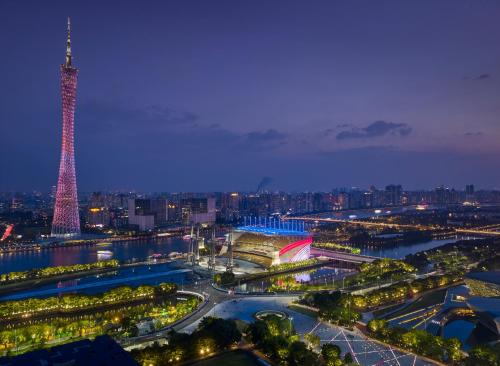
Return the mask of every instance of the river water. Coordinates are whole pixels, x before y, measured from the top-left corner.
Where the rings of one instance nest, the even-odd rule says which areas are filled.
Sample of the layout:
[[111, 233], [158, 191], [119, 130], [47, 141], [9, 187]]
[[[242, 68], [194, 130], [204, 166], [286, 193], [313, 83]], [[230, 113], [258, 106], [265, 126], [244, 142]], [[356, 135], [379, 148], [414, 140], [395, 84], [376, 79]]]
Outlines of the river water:
[[389, 246], [384, 248], [370, 247], [361, 248], [361, 254], [371, 256], [381, 257], [395, 259], [404, 259], [405, 255], [414, 254], [418, 252], [428, 250], [442, 246], [446, 244], [455, 242], [459, 240], [471, 240], [476, 239], [471, 237], [453, 237], [453, 238], [437, 240], [437, 239], [426, 242], [406, 245], [403, 244], [398, 246]]
[[[152, 238], [119, 242], [115, 242], [106, 247], [96, 246], [86, 246], [64, 247], [38, 251], [0, 254], [0, 273], [6, 273], [14, 271], [22, 271], [37, 268], [95, 262], [99, 259], [98, 251], [104, 250], [113, 252], [111, 257], [120, 261], [143, 260], [154, 253], [167, 254], [174, 252], [186, 253], [189, 248], [189, 242], [179, 237], [171, 237], [167, 238]], [[465, 237], [459, 237], [441, 240], [433, 240], [421, 243], [382, 248], [366, 247], [361, 249], [362, 254], [366, 255], [396, 259], [403, 259], [406, 255], [434, 248], [463, 239], [473, 239]]]
[[163, 254], [168, 254], [172, 252], [187, 252], [189, 248], [189, 242], [184, 240], [180, 237], [170, 237], [166, 238], [152, 238], [137, 240], [115, 242], [105, 247], [93, 245], [91, 246], [70, 246], [37, 251], [28, 252], [6, 253], [0, 254], [0, 273], [5, 273], [15, 271], [21, 271], [52, 266], [57, 266], [79, 264], [91, 263], [95, 262], [99, 259], [98, 252], [104, 250], [113, 252], [111, 257], [120, 261], [128, 261], [133, 259], [144, 260], [149, 256], [156, 253]]
[[25, 298], [40, 298], [59, 295], [69, 293], [81, 293], [90, 294], [99, 293], [118, 286], [129, 286], [150, 285], [154, 286], [164, 282], [172, 282], [178, 284], [181, 289], [183, 285], [191, 283], [194, 277], [191, 269], [179, 269], [169, 263], [150, 266], [146, 265], [132, 268], [126, 268], [105, 274], [85, 276], [78, 279], [39, 286], [33, 289], [19, 291], [1, 296], [0, 300], [17, 300]]

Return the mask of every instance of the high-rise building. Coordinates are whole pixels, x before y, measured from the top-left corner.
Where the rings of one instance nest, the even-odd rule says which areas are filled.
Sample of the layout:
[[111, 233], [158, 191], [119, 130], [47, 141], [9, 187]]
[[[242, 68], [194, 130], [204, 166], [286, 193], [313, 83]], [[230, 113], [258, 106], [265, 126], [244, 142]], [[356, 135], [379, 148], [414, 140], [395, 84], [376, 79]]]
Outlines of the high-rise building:
[[215, 197], [209, 197], [207, 198], [189, 198], [181, 200], [182, 218], [184, 224], [199, 225], [197, 224], [206, 225], [210, 225], [214, 224], [216, 219]]
[[465, 186], [466, 200], [469, 201], [473, 201], [475, 197], [474, 193], [475, 193], [474, 185], [473, 184], [469, 184]]
[[68, 17], [68, 28], [66, 56], [65, 63], [61, 65], [62, 122], [62, 138], [61, 155], [55, 203], [54, 208], [54, 215], [52, 225], [51, 235], [55, 237], [67, 237], [78, 236], [80, 233], [80, 224], [77, 193], [74, 151], [74, 116], [76, 97], [77, 78], [78, 70], [72, 66], [71, 44], [70, 37], [70, 20]]
[[387, 199], [386, 200], [386, 204], [392, 206], [396, 206], [401, 205], [402, 193], [402, 186], [400, 185], [387, 185], [385, 189]]
[[[220, 218], [225, 221], [231, 221], [238, 220], [240, 215], [240, 203], [241, 197], [237, 192], [230, 193], [219, 193], [219, 200]], [[217, 207], [217, 200], [216, 205]]]
[[111, 217], [108, 203], [107, 196], [99, 192], [94, 192], [89, 199], [89, 203], [87, 211], [87, 222], [89, 226], [94, 227], [105, 227], [109, 226]]
[[128, 208], [128, 221], [130, 225], [138, 225], [140, 230], [150, 230], [166, 223], [167, 219], [167, 200], [162, 198], [150, 199], [141, 199], [133, 198], [129, 199]]

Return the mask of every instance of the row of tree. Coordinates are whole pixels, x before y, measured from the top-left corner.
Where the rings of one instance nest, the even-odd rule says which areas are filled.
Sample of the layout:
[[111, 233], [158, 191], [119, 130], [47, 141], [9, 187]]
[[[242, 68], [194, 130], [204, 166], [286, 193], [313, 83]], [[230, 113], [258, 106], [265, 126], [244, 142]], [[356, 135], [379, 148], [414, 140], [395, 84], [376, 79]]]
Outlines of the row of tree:
[[315, 264], [318, 263], [318, 260], [314, 258], [310, 258], [312, 259], [308, 259], [300, 261], [283, 263], [271, 266], [268, 271], [271, 272], [279, 272], [297, 269], [310, 266]]
[[403, 301], [412, 297], [421, 292], [449, 285], [458, 281], [462, 278], [460, 273], [430, 276], [426, 278], [414, 280], [410, 282], [399, 282], [387, 287], [377, 289], [363, 295], [353, 295], [353, 303], [356, 308], [360, 310], [365, 310], [371, 308]]
[[0, 302], [0, 320], [6, 320], [14, 317], [43, 314], [47, 314], [57, 312], [68, 312], [85, 310], [111, 304], [147, 298], [152, 298], [169, 294], [176, 292], [177, 286], [172, 283], [163, 283], [157, 286], [139, 286], [135, 288], [125, 286], [114, 288], [100, 294], [93, 295], [75, 294], [68, 294], [63, 296], [38, 299], [39, 298], [30, 298], [21, 300], [13, 301]]
[[79, 264], [64, 266], [54, 266], [37, 269], [33, 269], [26, 271], [20, 271], [5, 273], [0, 275], [0, 283], [16, 282], [31, 279], [37, 279], [50, 277], [65, 274], [80, 272], [97, 269], [110, 268], [117, 268], [119, 264], [118, 260], [114, 259], [107, 260], [84, 264]]
[[64, 342], [73, 341], [80, 338], [92, 337], [106, 333], [118, 338], [134, 337], [139, 335], [138, 323], [145, 323], [151, 326], [149, 330], [142, 329], [143, 334], [155, 331], [168, 325], [180, 319], [195, 310], [199, 304], [199, 298], [192, 296], [186, 300], [177, 302], [173, 299], [159, 304], [145, 304], [133, 306], [126, 305], [118, 309], [93, 312], [85, 315], [77, 314], [70, 317], [58, 317], [52, 318], [48, 321], [34, 322], [29, 322], [0, 330], [0, 354], [21, 353], [51, 345], [56, 345]]
[[394, 277], [398, 275], [403, 275], [417, 272], [417, 269], [411, 265], [403, 261], [384, 258], [385, 259], [376, 260], [370, 263], [367, 262], [360, 265], [358, 279], [364, 282], [369, 282], [378, 279], [389, 279], [391, 276]]
[[362, 317], [360, 313], [356, 311], [353, 305], [354, 297], [347, 293], [342, 293], [339, 291], [330, 292], [324, 290], [323, 292], [309, 293], [304, 296], [300, 301], [302, 304], [319, 309], [319, 317], [333, 323], [345, 326], [351, 326]]
[[361, 254], [361, 249], [359, 248], [354, 247], [346, 245], [339, 244], [334, 242], [318, 241], [314, 241], [313, 246], [315, 247], [329, 249], [356, 254]]

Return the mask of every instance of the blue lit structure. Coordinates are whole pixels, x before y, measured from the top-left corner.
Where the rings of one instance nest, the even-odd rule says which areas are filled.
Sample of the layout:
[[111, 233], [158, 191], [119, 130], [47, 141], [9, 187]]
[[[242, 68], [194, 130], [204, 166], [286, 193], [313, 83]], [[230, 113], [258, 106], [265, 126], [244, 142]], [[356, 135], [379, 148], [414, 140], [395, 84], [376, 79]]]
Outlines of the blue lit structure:
[[245, 226], [237, 227], [234, 231], [240, 231], [256, 233], [266, 235], [272, 235], [293, 236], [309, 236], [308, 232], [304, 231], [293, 230], [284, 228], [277, 228], [261, 226], [252, 226], [249, 225]]
[[257, 263], [265, 267], [282, 263], [294, 262], [304, 260], [310, 258], [310, 248], [312, 241], [312, 237], [306, 230], [306, 222], [294, 220], [286, 221], [282, 221], [273, 217], [244, 217], [244, 226], [236, 227], [232, 233], [234, 242], [232, 249], [234, 257], [252, 262]]
[[292, 220], [288, 221], [284, 221], [271, 217], [244, 217], [244, 225], [236, 228], [236, 231], [242, 231], [262, 234], [265, 235], [299, 236], [307, 236], [309, 235], [306, 229], [306, 223], [303, 221]]

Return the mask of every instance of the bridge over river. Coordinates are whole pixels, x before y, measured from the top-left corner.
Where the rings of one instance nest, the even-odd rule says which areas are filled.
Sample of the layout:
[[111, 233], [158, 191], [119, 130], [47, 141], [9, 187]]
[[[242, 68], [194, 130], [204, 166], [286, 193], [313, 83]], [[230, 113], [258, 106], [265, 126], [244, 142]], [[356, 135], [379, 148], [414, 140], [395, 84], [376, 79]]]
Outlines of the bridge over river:
[[336, 251], [320, 248], [311, 247], [311, 255], [317, 257], [326, 257], [338, 261], [353, 263], [357, 264], [366, 263], [371, 263], [376, 260], [381, 259], [380, 257], [362, 255]]
[[[324, 223], [340, 223], [364, 226], [365, 227], [376, 227], [415, 230], [427, 230], [431, 231], [441, 229], [451, 229], [434, 225], [424, 225], [402, 224], [380, 221], [372, 221], [353, 219], [344, 219], [327, 217], [323, 217], [319, 214], [314, 214], [314, 215], [291, 217], [284, 217], [283, 220], [297, 220], [305, 222]], [[458, 234], [463, 234], [479, 236], [500, 236], [500, 231], [497, 224], [496, 227], [491, 227], [451, 228]]]

